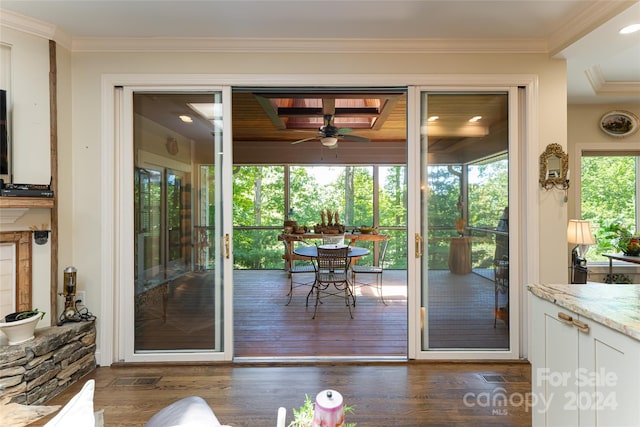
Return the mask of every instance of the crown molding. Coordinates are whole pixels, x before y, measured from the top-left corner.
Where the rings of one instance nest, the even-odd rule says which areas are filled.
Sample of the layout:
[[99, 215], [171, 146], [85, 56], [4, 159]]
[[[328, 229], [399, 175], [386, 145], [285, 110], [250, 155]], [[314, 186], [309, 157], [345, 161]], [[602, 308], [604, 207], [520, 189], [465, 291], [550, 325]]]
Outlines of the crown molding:
[[0, 9], [0, 25], [19, 31], [33, 35], [50, 40], [54, 38], [56, 31], [56, 26], [52, 24], [23, 15], [4, 9]]
[[584, 71], [590, 84], [595, 94], [599, 96], [632, 96], [636, 94], [640, 94], [640, 82], [636, 81], [607, 81], [599, 65], [595, 65]]
[[510, 40], [486, 39], [288, 39], [277, 38], [269, 39], [245, 38], [79, 38], [72, 41], [72, 52], [203, 52], [228, 53], [379, 53], [547, 53], [547, 42], [540, 39], [514, 39]]
[[23, 15], [4, 9], [0, 9], [0, 26], [8, 28], [48, 40], [54, 40], [58, 44], [68, 49], [71, 45], [71, 38], [65, 33], [60, 30], [56, 25], [27, 16]]
[[548, 42], [548, 50], [550, 55], [554, 56], [603, 24], [637, 3], [637, 0], [625, 0], [621, 1], [601, 0], [597, 0], [589, 4], [567, 20], [562, 27], [550, 35]]

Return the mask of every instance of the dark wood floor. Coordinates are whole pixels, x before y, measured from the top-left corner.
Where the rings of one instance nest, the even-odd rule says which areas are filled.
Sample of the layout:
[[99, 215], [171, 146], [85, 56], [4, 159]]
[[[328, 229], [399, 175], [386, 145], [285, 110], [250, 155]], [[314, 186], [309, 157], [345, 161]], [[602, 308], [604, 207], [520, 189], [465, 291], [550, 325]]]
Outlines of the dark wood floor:
[[[356, 289], [357, 302], [351, 319], [343, 300], [337, 298], [325, 300], [319, 307], [316, 319], [312, 320], [313, 300], [307, 308], [305, 302], [309, 287], [295, 288], [291, 303], [287, 305], [288, 278], [286, 272], [275, 270], [260, 271], [250, 270], [236, 270], [234, 274], [234, 356], [238, 358], [311, 358], [334, 357], [357, 358], [375, 357], [407, 358], [407, 270], [385, 270], [383, 292], [387, 305], [382, 304], [374, 287], [360, 287]], [[433, 349], [506, 349], [508, 345], [508, 326], [500, 320], [494, 328], [494, 288], [491, 280], [476, 274], [457, 275], [446, 271], [429, 272], [429, 304], [428, 308], [429, 346]], [[213, 297], [210, 272], [195, 272], [167, 285], [167, 305], [163, 304], [159, 293], [141, 305], [136, 318], [136, 348], [141, 350], [172, 349], [207, 349], [212, 347], [214, 338]], [[314, 276], [310, 273], [307, 277], [298, 275], [295, 280], [311, 282]]]
[[[234, 356], [240, 357], [351, 356], [386, 356], [407, 357], [407, 328], [406, 273], [402, 272], [386, 275], [384, 292], [387, 304], [383, 304], [374, 293], [375, 288], [359, 288], [356, 292], [356, 306], [352, 308], [354, 319], [350, 318], [344, 299], [336, 298], [327, 299], [319, 306], [316, 318], [312, 319], [314, 308], [312, 299], [306, 307], [306, 296], [310, 287], [295, 288], [291, 303], [285, 306], [288, 287], [285, 273], [278, 271], [261, 272], [258, 278], [252, 271], [236, 271], [233, 279], [236, 285], [234, 334], [235, 341]], [[295, 277], [301, 281], [314, 281], [311, 273], [308, 277]]]
[[[236, 427], [264, 427], [275, 426], [277, 411], [280, 406], [287, 408], [287, 426], [292, 420], [292, 409], [302, 406], [306, 394], [314, 399], [318, 392], [330, 388], [341, 392], [346, 403], [354, 407], [354, 413], [347, 417], [347, 422], [355, 422], [360, 427], [473, 426], [511, 426], [526, 427], [531, 425], [531, 409], [525, 403], [531, 388], [531, 368], [529, 364], [516, 362], [493, 364], [465, 363], [436, 363], [403, 362], [378, 364], [252, 365], [232, 364], [190, 366], [127, 366], [101, 367], [46, 404], [51, 405], [64, 405], [78, 392], [87, 378], [96, 379], [94, 410], [104, 409], [105, 427], [142, 426], [158, 410], [181, 398], [193, 395], [201, 396], [208, 402], [221, 422]], [[31, 425], [42, 427], [54, 414]]]

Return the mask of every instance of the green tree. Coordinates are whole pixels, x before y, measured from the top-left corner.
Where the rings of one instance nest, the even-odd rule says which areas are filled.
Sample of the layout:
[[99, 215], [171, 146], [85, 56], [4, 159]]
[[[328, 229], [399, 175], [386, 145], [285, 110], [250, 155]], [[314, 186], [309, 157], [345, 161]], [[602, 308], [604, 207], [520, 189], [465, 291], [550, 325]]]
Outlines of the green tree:
[[[284, 197], [282, 193], [284, 170], [283, 166], [246, 166], [237, 168], [234, 175], [233, 216], [234, 226], [247, 227], [275, 226], [282, 225], [283, 217]], [[237, 229], [234, 235], [234, 259], [237, 268], [249, 268], [253, 269], [272, 268], [276, 262], [281, 264], [281, 246], [275, 237], [276, 231], [268, 232], [258, 229], [241, 230]]]
[[636, 203], [636, 158], [632, 156], [599, 156], [595, 157], [583, 156], [581, 162], [581, 213], [582, 219], [590, 221], [593, 230], [597, 245], [589, 254], [589, 261], [603, 261], [607, 259], [600, 254], [615, 251], [611, 241], [605, 237], [606, 233], [605, 228], [615, 222], [628, 226], [635, 226], [635, 230], [638, 230], [635, 218], [637, 208]]

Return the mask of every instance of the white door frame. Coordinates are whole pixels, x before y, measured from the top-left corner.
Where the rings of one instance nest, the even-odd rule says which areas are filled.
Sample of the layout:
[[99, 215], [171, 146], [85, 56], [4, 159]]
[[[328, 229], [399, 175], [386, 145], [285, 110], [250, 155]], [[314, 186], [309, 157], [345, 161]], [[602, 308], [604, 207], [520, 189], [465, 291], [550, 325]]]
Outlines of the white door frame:
[[[165, 90], [174, 87], [191, 90], [199, 89], [211, 90], [218, 86], [276, 86], [299, 87], [310, 86], [392, 87], [409, 86], [408, 106], [412, 104], [411, 86], [473, 88], [504, 86], [522, 86], [526, 94], [526, 109], [525, 126], [520, 130], [525, 142], [520, 158], [514, 166], [519, 172], [519, 189], [522, 194], [522, 218], [519, 238], [528, 243], [522, 247], [519, 277], [514, 278], [520, 287], [538, 280], [538, 251], [539, 245], [537, 199], [537, 136], [538, 116], [537, 112], [538, 76], [533, 74], [450, 74], [426, 75], [416, 74], [398, 75], [368, 74], [324, 75], [292, 75], [230, 74], [226, 75], [190, 74], [104, 74], [101, 81], [102, 129], [101, 200], [103, 208], [102, 213], [101, 257], [103, 265], [100, 281], [102, 319], [98, 320], [99, 338], [98, 364], [106, 366], [121, 359], [122, 351], [119, 347], [121, 326], [118, 322], [121, 306], [118, 285], [122, 272], [121, 248], [117, 245], [126, 238], [120, 218], [132, 209], [132, 200], [125, 200], [119, 195], [122, 185], [120, 171], [130, 171], [133, 165], [123, 154], [123, 130], [116, 112], [122, 101], [117, 95], [116, 87], [155, 88]], [[408, 358], [413, 359], [418, 357], [420, 347], [419, 332], [419, 307], [412, 303], [408, 310]], [[419, 146], [419, 113], [408, 108], [408, 156], [412, 157]], [[411, 197], [408, 201], [409, 213], [407, 235], [409, 239], [408, 258], [415, 261], [415, 247], [410, 239], [418, 231], [415, 201]], [[520, 340], [519, 345], [521, 356], [526, 355], [526, 324], [527, 308], [521, 297], [527, 293], [521, 291]], [[417, 270], [415, 262], [408, 262], [408, 295], [415, 299], [418, 295]], [[408, 164], [409, 194], [416, 194], [415, 187], [419, 181], [419, 172]], [[232, 284], [225, 294], [225, 306], [232, 307]], [[225, 336], [232, 340], [232, 322], [228, 322], [225, 328]], [[231, 136], [231, 121], [225, 120], [225, 135]], [[233, 356], [225, 352], [224, 359], [229, 361]], [[232, 342], [224, 347], [232, 352]], [[230, 109], [230, 99], [223, 104]]]
[[[117, 255], [120, 275], [118, 281], [120, 287], [119, 319], [123, 319], [120, 325], [118, 346], [120, 350], [117, 358], [126, 362], [187, 361], [218, 361], [231, 360], [233, 353], [233, 309], [214, 311], [223, 314], [223, 322], [216, 321], [216, 341], [222, 336], [224, 341], [222, 345], [223, 351], [210, 350], [196, 351], [168, 351], [136, 353], [134, 348], [135, 330], [129, 326], [134, 324], [134, 304], [129, 293], [133, 272], [134, 246], [130, 243], [134, 232], [132, 209], [128, 208], [118, 219], [119, 226], [124, 231], [123, 240], [118, 241], [119, 248]], [[221, 194], [232, 194], [232, 143], [230, 114], [231, 110], [231, 88], [227, 86], [192, 86], [172, 85], [168, 86], [128, 85], [123, 88], [123, 110], [122, 125], [124, 136], [120, 143], [121, 161], [127, 167], [121, 169], [118, 175], [120, 182], [118, 199], [128, 204], [125, 200], [133, 200], [133, 138], [133, 94], [140, 91], [149, 92], [221, 92], [223, 100], [223, 134], [222, 147], [211, 147], [216, 150], [214, 157], [222, 159], [222, 169], [220, 175], [216, 171], [216, 176], [221, 176], [221, 183], [216, 183], [216, 193]], [[215, 272], [216, 282], [216, 307], [233, 307], [233, 291], [231, 278], [233, 274], [233, 256], [225, 257], [223, 252], [217, 251]], [[232, 254], [232, 203], [218, 204], [216, 199], [216, 205], [222, 206], [222, 218], [216, 218], [216, 230], [220, 230], [221, 236], [229, 235], [229, 250]], [[218, 282], [224, 287], [224, 292], [220, 292]], [[222, 241], [217, 247], [226, 248]], [[225, 326], [223, 331], [218, 328], [221, 324]]]

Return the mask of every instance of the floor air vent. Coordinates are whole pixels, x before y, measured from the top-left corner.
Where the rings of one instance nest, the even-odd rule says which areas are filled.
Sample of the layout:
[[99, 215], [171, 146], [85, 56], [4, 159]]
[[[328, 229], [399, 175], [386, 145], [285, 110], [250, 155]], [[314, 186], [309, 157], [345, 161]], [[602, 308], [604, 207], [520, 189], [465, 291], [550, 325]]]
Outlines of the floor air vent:
[[135, 386], [137, 387], [152, 386], [156, 385], [162, 377], [118, 377], [110, 384], [116, 386]]

